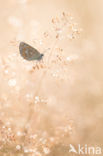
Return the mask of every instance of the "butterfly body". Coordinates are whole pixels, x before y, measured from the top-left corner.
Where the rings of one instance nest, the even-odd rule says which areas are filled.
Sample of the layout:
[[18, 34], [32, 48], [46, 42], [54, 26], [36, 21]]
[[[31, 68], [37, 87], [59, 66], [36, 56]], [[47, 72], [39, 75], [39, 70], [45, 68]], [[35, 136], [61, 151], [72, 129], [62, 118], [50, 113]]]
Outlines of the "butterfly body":
[[29, 61], [38, 60], [38, 61], [41, 60], [44, 55], [44, 54], [39, 53], [39, 51], [31, 46], [27, 44], [24, 42], [20, 42], [19, 49], [21, 56], [25, 59]]

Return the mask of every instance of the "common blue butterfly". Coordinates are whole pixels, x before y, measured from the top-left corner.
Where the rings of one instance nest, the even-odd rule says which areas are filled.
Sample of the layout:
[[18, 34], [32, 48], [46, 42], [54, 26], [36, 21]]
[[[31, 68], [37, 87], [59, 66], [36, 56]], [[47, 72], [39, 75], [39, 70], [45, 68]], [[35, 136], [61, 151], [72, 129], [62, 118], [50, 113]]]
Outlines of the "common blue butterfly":
[[39, 53], [39, 51], [31, 46], [24, 42], [20, 42], [19, 49], [21, 56], [25, 59], [29, 61], [38, 60], [38, 61], [41, 60], [44, 55], [44, 54]]

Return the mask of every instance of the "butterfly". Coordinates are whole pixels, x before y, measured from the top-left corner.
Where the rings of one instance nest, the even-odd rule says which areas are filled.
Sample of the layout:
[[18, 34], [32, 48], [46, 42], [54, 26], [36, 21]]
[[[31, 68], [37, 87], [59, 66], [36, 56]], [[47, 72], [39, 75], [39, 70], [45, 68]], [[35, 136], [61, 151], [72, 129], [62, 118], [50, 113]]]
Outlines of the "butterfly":
[[44, 55], [45, 54], [41, 54], [39, 51], [28, 44], [24, 42], [20, 42], [19, 46], [19, 50], [22, 57], [27, 60], [30, 61], [36, 60], [40, 61]]

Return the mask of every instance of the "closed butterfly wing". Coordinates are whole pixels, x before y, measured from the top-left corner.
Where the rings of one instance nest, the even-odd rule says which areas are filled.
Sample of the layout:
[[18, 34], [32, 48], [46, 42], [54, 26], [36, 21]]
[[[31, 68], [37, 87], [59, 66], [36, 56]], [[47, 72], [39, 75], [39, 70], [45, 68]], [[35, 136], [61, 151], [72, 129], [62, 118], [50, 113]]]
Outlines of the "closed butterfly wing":
[[36, 60], [41, 60], [43, 55], [44, 54], [40, 54], [36, 49], [29, 45], [23, 42], [21, 42], [19, 46], [20, 53], [23, 58], [29, 61]]

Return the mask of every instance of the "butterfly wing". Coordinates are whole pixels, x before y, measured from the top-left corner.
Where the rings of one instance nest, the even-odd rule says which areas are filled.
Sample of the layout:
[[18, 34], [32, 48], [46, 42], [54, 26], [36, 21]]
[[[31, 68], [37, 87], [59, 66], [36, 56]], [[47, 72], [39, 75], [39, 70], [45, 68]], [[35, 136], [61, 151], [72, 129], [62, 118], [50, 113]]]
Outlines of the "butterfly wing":
[[23, 58], [29, 61], [34, 60], [40, 60], [41, 59], [41, 55], [36, 49], [29, 45], [23, 42], [21, 42], [19, 46], [20, 53]]

